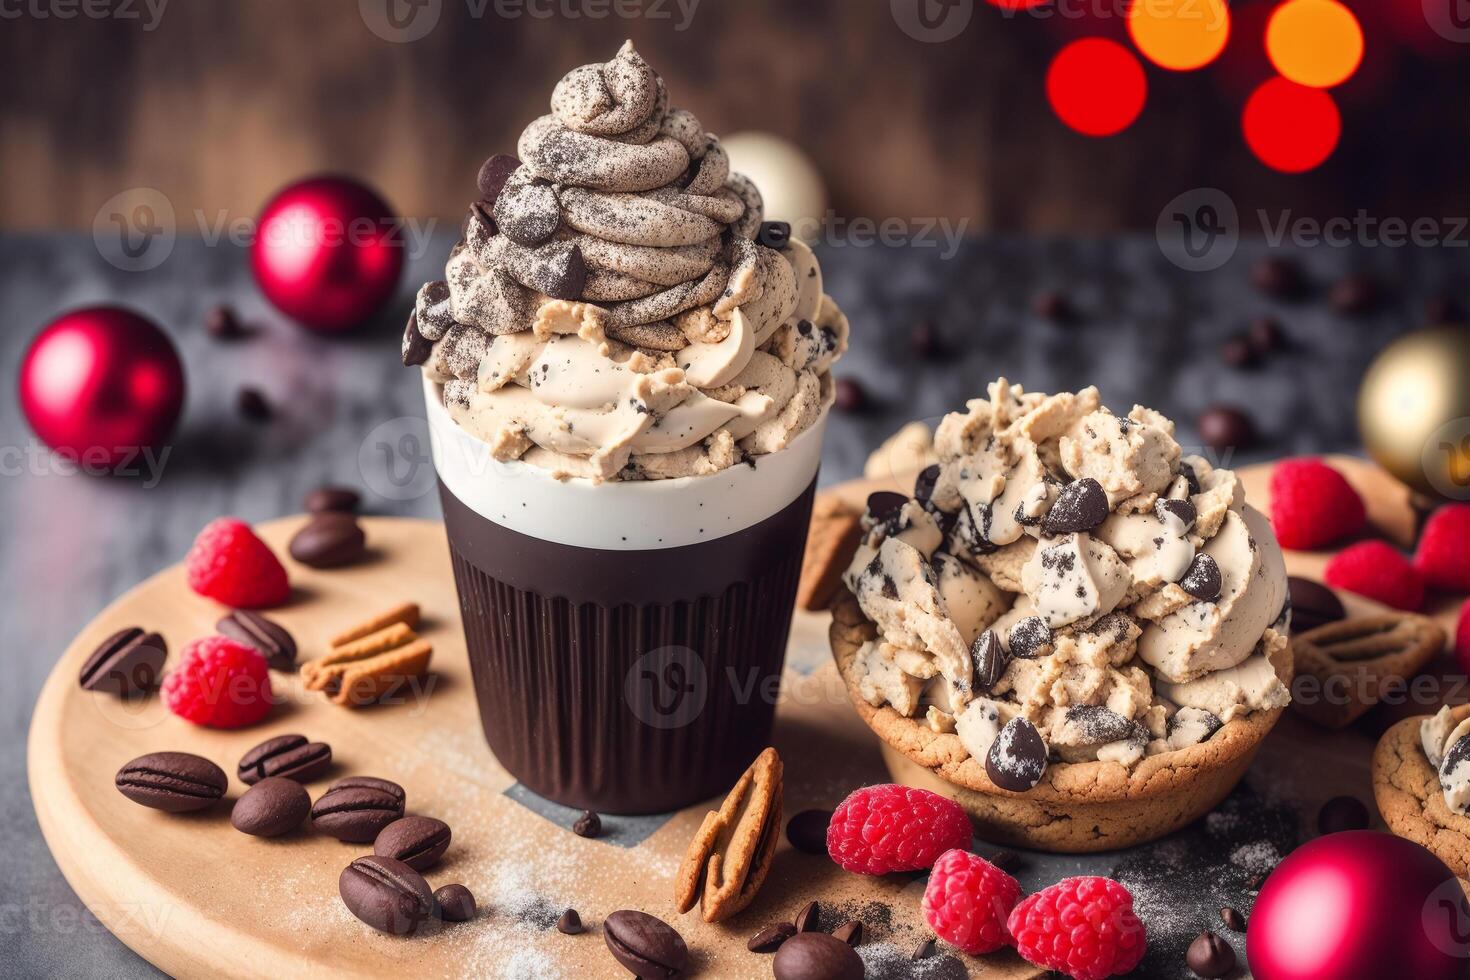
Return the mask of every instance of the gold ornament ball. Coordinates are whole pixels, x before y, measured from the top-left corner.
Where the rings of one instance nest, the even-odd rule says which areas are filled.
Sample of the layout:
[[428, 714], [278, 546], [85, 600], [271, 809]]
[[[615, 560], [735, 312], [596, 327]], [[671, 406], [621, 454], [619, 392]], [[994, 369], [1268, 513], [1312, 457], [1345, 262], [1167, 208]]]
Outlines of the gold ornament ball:
[[1394, 477], [1431, 498], [1470, 499], [1470, 329], [1453, 325], [1417, 330], [1389, 344], [1370, 365], [1359, 390], [1357, 408], [1360, 435], [1368, 453]]

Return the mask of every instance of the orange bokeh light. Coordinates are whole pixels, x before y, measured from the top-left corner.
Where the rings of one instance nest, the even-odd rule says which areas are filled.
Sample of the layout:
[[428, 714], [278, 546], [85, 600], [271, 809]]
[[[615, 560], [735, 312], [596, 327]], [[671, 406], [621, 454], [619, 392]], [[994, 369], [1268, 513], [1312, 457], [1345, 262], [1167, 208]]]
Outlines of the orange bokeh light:
[[1300, 173], [1315, 168], [1328, 158], [1336, 147], [1341, 133], [1340, 114], [1331, 96], [1323, 90], [1303, 86], [1278, 76], [1262, 84], [1249, 98], [1242, 113], [1242, 128], [1244, 137], [1254, 154], [1267, 166], [1286, 173]]
[[1048, 99], [1058, 117], [1072, 129], [1089, 136], [1108, 136], [1127, 128], [1138, 116], [1145, 103], [1147, 87], [1142, 65], [1128, 50], [1116, 42], [1100, 38], [1086, 38], [1068, 44], [1058, 52], [1047, 71], [1046, 88]]
[[1335, 0], [1288, 0], [1273, 12], [1267, 25], [1265, 41], [1267, 53], [1273, 65], [1285, 78], [1302, 85], [1318, 88], [1327, 88], [1340, 84], [1352, 75], [1362, 61], [1364, 49], [1364, 36], [1357, 19], [1347, 7]]
[[1141, 53], [1151, 61], [1167, 70], [1185, 71], [1201, 68], [1217, 58], [1225, 47], [1230, 34], [1230, 13], [1226, 0], [1132, 0], [1128, 9], [1127, 24], [1130, 36]]

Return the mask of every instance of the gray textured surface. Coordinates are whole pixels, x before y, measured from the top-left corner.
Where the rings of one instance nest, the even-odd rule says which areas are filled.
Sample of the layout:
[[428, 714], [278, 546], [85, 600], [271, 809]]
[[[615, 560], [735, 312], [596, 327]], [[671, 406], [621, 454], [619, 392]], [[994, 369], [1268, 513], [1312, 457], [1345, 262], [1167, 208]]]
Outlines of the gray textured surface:
[[[24, 747], [32, 702], [56, 657], [79, 627], [124, 589], [182, 556], [200, 525], [225, 512], [253, 521], [297, 511], [304, 492], [325, 480], [364, 483], [357, 456], [367, 434], [387, 420], [422, 417], [416, 374], [396, 366], [397, 339], [411, 284], [436, 275], [451, 242], [446, 238], [410, 269], [394, 313], [351, 339], [324, 340], [292, 328], [267, 309], [238, 250], [182, 240], [163, 266], [148, 273], [124, 274], [102, 262], [87, 236], [0, 236], [0, 376], [12, 384], [27, 340], [46, 319], [67, 308], [97, 302], [127, 303], [157, 318], [179, 343], [191, 384], [185, 419], [159, 484], [6, 470], [0, 482], [0, 596], [4, 596], [0, 717], [0, 876], [8, 885], [0, 906], [5, 975], [142, 976], [154, 973], [88, 916], [57, 871], [38, 832], [26, 789]], [[855, 477], [870, 446], [907, 419], [935, 417], [962, 404], [999, 373], [1041, 389], [1097, 383], [1114, 407], [1142, 401], [1184, 421], [1221, 398], [1253, 407], [1266, 439], [1249, 457], [1352, 446], [1352, 394], [1363, 365], [1386, 340], [1417, 321], [1428, 294], [1461, 286], [1455, 252], [1321, 250], [1301, 256], [1319, 284], [1355, 266], [1371, 267], [1399, 287], [1382, 310], [1360, 321], [1342, 321], [1316, 302], [1278, 308], [1249, 290], [1248, 268], [1263, 249], [1249, 243], [1218, 273], [1188, 274], [1166, 264], [1150, 238], [1073, 243], [994, 238], [971, 243], [950, 262], [928, 249], [825, 248], [828, 287], [851, 315], [855, 346], [838, 373], [862, 379], [876, 403], [869, 413], [832, 419], [823, 482]], [[1254, 313], [1278, 311], [1298, 348], [1259, 372], [1230, 372], [1219, 366], [1215, 349]], [[198, 326], [205, 309], [228, 299], [262, 329], [251, 341], [225, 345], [209, 339]], [[232, 400], [241, 383], [260, 385], [281, 408], [276, 421], [258, 426], [236, 419]], [[1075, 325], [1038, 321], [1029, 311], [1034, 290], [1049, 287], [1064, 290], [1080, 311]], [[947, 340], [943, 357], [921, 362], [908, 351], [908, 329], [924, 316], [933, 316]], [[0, 448], [34, 445], [11, 392], [0, 406]], [[438, 506], [431, 494], [401, 500], [368, 493], [368, 507], [375, 512], [434, 516]], [[412, 423], [400, 423], [395, 435], [414, 434]]]

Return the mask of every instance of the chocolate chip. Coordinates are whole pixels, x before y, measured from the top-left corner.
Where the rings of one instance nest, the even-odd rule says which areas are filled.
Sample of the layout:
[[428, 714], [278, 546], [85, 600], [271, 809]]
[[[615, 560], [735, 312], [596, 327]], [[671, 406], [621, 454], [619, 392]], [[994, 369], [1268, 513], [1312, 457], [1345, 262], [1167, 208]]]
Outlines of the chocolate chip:
[[418, 327], [417, 311], [410, 311], [404, 332], [401, 348], [402, 363], [407, 367], [419, 366], [426, 363], [432, 352], [433, 343], [422, 335]]
[[1082, 744], [1099, 745], [1126, 739], [1135, 733], [1135, 724], [1103, 705], [1072, 705], [1065, 710], [1065, 719], [1067, 723], [1076, 727], [1085, 740]]
[[300, 783], [281, 777], [266, 777], [253, 785], [236, 801], [231, 814], [232, 826], [243, 833], [259, 837], [276, 837], [299, 828], [308, 816], [311, 806], [309, 795]]
[[1324, 835], [1342, 832], [1367, 829], [1371, 820], [1366, 805], [1354, 796], [1339, 796], [1327, 800], [1319, 811], [1317, 821], [1318, 833]]
[[288, 547], [291, 557], [300, 563], [319, 569], [335, 568], [358, 562], [366, 554], [366, 538], [354, 515], [331, 512], [316, 515], [292, 537]]
[[785, 941], [797, 934], [797, 930], [791, 923], [783, 922], [778, 922], [763, 929], [755, 935], [751, 937], [747, 944], [747, 948], [750, 952], [761, 953], [775, 953]]
[[477, 904], [473, 893], [463, 884], [454, 883], [443, 886], [433, 893], [433, 898], [442, 918], [451, 922], [465, 922], [473, 918], [477, 911]]
[[131, 627], [116, 632], [103, 641], [87, 658], [79, 672], [79, 684], [85, 690], [110, 693], [125, 697], [151, 692], [159, 687], [167, 654], [167, 647], [162, 635]]
[[518, 181], [504, 189], [495, 201], [493, 213], [496, 225], [504, 235], [516, 243], [529, 247], [535, 247], [551, 239], [561, 225], [561, 211], [556, 195], [551, 185]]
[[826, 836], [833, 812], [829, 810], [809, 809], [798, 813], [791, 818], [786, 827], [787, 838], [795, 849], [803, 853], [815, 855], [827, 855]]
[[824, 933], [806, 932], [785, 941], [777, 952], [772, 967], [775, 980], [863, 980], [865, 969], [862, 959], [848, 944]]
[[834, 405], [840, 412], [855, 413], [862, 411], [867, 405], [867, 398], [865, 390], [859, 382], [853, 378], [844, 377], [835, 379], [834, 386]]
[[1192, 496], [1197, 495], [1201, 492], [1202, 488], [1194, 468], [1192, 465], [1182, 459], [1178, 465], [1178, 470], [1177, 475], [1185, 477], [1188, 493]]
[[1020, 659], [1036, 659], [1040, 650], [1052, 643], [1052, 631], [1044, 620], [1036, 615], [1021, 620], [1012, 627], [1008, 635], [1009, 651], [1012, 657]]
[[1278, 321], [1269, 316], [1259, 316], [1252, 321], [1247, 336], [1250, 346], [1257, 355], [1266, 356], [1283, 348], [1286, 343], [1285, 335]]
[[916, 356], [926, 359], [933, 357], [940, 352], [941, 347], [938, 329], [932, 320], [924, 319], [916, 322], [909, 331], [909, 347]]
[[236, 404], [237, 410], [241, 416], [250, 421], [258, 423], [268, 422], [273, 417], [273, 408], [263, 392], [254, 387], [247, 386], [240, 389], [237, 395]]
[[312, 513], [331, 512], [354, 513], [360, 508], [361, 496], [359, 492], [349, 487], [324, 485], [310, 492], [304, 499], [304, 506], [307, 511]]
[[505, 154], [495, 154], [483, 163], [477, 175], [477, 187], [482, 199], [492, 204], [497, 200], [506, 182], [514, 172], [522, 165], [516, 157]]
[[1010, 661], [1010, 655], [1003, 647], [998, 636], [993, 630], [986, 629], [975, 641], [971, 649], [971, 656], [974, 668], [976, 690], [987, 693], [991, 691], [1004, 674]]
[[546, 294], [554, 299], [575, 300], [582, 295], [586, 283], [587, 267], [580, 247], [574, 244], [568, 249], [556, 251], [541, 267], [545, 277], [539, 285]]
[[470, 236], [471, 225], [477, 223], [483, 228], [485, 238], [494, 237], [498, 232], [498, 227], [493, 214], [493, 202], [485, 201], [476, 201], [471, 204], [461, 230], [461, 240], [468, 240]]
[[994, 740], [986, 757], [986, 771], [991, 781], [1000, 788], [1014, 792], [1025, 792], [1036, 786], [1045, 772], [1047, 760], [1047, 747], [1035, 725], [1025, 718], [1017, 717], [1008, 722]]
[[1218, 564], [1213, 557], [1202, 552], [1197, 554], [1179, 584], [1184, 591], [1198, 600], [1214, 603], [1220, 596], [1222, 585], [1221, 573]]
[[789, 223], [782, 221], [764, 221], [760, 226], [756, 238], [757, 244], [780, 251], [784, 249], [789, 245], [791, 234], [791, 228]]
[[1354, 274], [1345, 277], [1334, 284], [1329, 293], [1328, 300], [1333, 310], [1342, 315], [1356, 316], [1370, 312], [1379, 302], [1379, 292], [1375, 281], [1364, 274]]
[[1060, 324], [1073, 318], [1073, 311], [1070, 303], [1064, 295], [1059, 292], [1051, 290], [1045, 290], [1035, 295], [1032, 302], [1032, 311], [1036, 316]]
[[1295, 262], [1284, 258], [1268, 257], [1259, 261], [1252, 269], [1252, 281], [1258, 290], [1271, 297], [1281, 299], [1289, 299], [1297, 297], [1302, 292], [1303, 280], [1300, 268]]
[[1330, 588], [1309, 579], [1292, 576], [1288, 578], [1288, 592], [1292, 615], [1291, 629], [1293, 633], [1301, 633], [1345, 618], [1346, 614], [1343, 604]]
[[212, 337], [222, 340], [236, 340], [244, 337], [247, 333], [234, 308], [226, 304], [221, 304], [210, 309], [205, 315], [204, 324], [206, 330]]
[[1197, 510], [1189, 500], [1178, 500], [1170, 498], [1159, 498], [1155, 504], [1155, 512], [1160, 521], [1164, 521], [1166, 514], [1177, 518], [1183, 525], [1186, 531], [1192, 528], [1197, 518]]
[[904, 505], [908, 502], [908, 498], [899, 493], [890, 491], [876, 491], [867, 498], [866, 507], [867, 513], [875, 524], [881, 524], [897, 517]]
[[270, 667], [281, 672], [294, 669], [298, 650], [295, 640], [285, 628], [261, 615], [249, 610], [235, 610], [215, 624], [217, 632], [252, 647], [265, 656]]
[[557, 931], [566, 935], [577, 935], [583, 933], [585, 929], [579, 914], [574, 908], [567, 908], [555, 923]]
[[914, 497], [922, 503], [927, 504], [931, 499], [941, 473], [941, 467], [937, 464], [932, 464], [921, 471], [916, 480], [914, 490]]
[[931, 936], [923, 939], [918, 943], [912, 952], [909, 957], [911, 961], [921, 961], [929, 958], [934, 954], [936, 943], [935, 938]]
[[1086, 532], [1098, 527], [1108, 517], [1109, 505], [1106, 493], [1098, 481], [1089, 476], [1074, 481], [1063, 488], [1042, 523], [1042, 532], [1048, 536]]
[[420, 815], [410, 815], [394, 821], [381, 830], [374, 841], [374, 853], [380, 856], [395, 858], [417, 871], [424, 871], [437, 865], [450, 845], [452, 835], [450, 827], [439, 819]]
[[674, 928], [656, 917], [635, 910], [618, 910], [607, 916], [603, 924], [604, 939], [611, 954], [628, 971], [639, 977], [681, 977], [688, 967], [689, 955], [685, 942]]
[[330, 768], [333, 754], [329, 745], [319, 742], [309, 742], [305, 736], [298, 734], [285, 734], [268, 739], [246, 752], [238, 762], [237, 775], [244, 784], [253, 785], [268, 777], [283, 777], [304, 783], [319, 777]]
[[602, 825], [600, 816], [591, 810], [583, 812], [574, 823], [572, 828], [574, 833], [581, 837], [588, 838], [595, 838], [600, 836], [602, 832]]
[[170, 813], [191, 812], [207, 808], [222, 798], [228, 785], [228, 778], [218, 766], [208, 760], [192, 754], [176, 752], [158, 752], [139, 757], [124, 765], [115, 775], [115, 787], [125, 796], [136, 803]]
[[1206, 410], [1197, 420], [1197, 427], [1202, 441], [1209, 447], [1219, 453], [1234, 449], [1248, 448], [1255, 441], [1255, 427], [1249, 416], [1239, 409], [1229, 405], [1216, 405]]
[[1186, 963], [1190, 969], [1200, 977], [1212, 979], [1224, 977], [1234, 969], [1236, 962], [1234, 951], [1225, 941], [1213, 933], [1205, 932], [1195, 939], [1188, 949], [1186, 956]]
[[385, 826], [404, 816], [405, 794], [401, 787], [386, 780], [359, 776], [341, 779], [332, 785], [313, 805], [311, 814], [315, 828], [344, 842], [365, 843], [373, 841]]
[[1244, 932], [1246, 928], [1246, 920], [1239, 911], [1232, 907], [1226, 907], [1220, 909], [1220, 915], [1222, 923], [1231, 930], [1238, 933]]
[[1227, 366], [1239, 369], [1243, 369], [1256, 366], [1259, 361], [1259, 353], [1247, 337], [1242, 335], [1229, 338], [1220, 348], [1220, 358]]
[[852, 947], [857, 947], [862, 943], [863, 935], [863, 925], [860, 921], [850, 920], [840, 925], [832, 931], [832, 936]]
[[819, 928], [820, 908], [818, 901], [811, 901], [797, 914], [794, 920], [794, 926], [799, 933], [805, 933], [815, 931]]
[[378, 856], [364, 856], [353, 861], [339, 876], [339, 893], [345, 905], [356, 917], [376, 929], [396, 935], [410, 934], [431, 917], [435, 908], [434, 895], [424, 877], [401, 862]]

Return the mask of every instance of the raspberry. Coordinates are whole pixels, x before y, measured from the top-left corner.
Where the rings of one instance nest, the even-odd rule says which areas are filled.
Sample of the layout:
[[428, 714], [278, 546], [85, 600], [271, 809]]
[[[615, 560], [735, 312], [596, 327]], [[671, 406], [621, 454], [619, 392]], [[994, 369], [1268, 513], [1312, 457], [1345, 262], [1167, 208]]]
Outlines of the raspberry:
[[1282, 461], [1274, 470], [1270, 486], [1273, 527], [1281, 546], [1295, 550], [1314, 549], [1359, 532], [1365, 524], [1366, 512], [1362, 499], [1339, 472], [1318, 459], [1301, 458]]
[[850, 872], [873, 875], [930, 868], [939, 856], [950, 849], [968, 849], [973, 835], [969, 819], [958, 803], [930, 791], [891, 784], [862, 787], [847, 797], [836, 809], [827, 830], [827, 851], [834, 862]]
[[990, 953], [1012, 943], [1005, 922], [1021, 896], [1020, 886], [1016, 880], [991, 863], [965, 850], [955, 849], [942, 854], [935, 863], [926, 887], [922, 903], [924, 919], [938, 936], [970, 955]]
[[185, 560], [189, 586], [197, 593], [236, 608], [258, 608], [279, 605], [288, 598], [290, 589], [285, 569], [267, 545], [257, 537], [248, 525], [234, 518], [219, 518], [207, 525], [196, 538]]
[[164, 678], [162, 696], [167, 707], [175, 714], [197, 725], [225, 729], [238, 728], [261, 721], [272, 707], [272, 690], [265, 658], [253, 648], [220, 635], [193, 641], [184, 648], [179, 664]]
[[1455, 636], [1455, 651], [1457, 659], [1462, 671], [1470, 674], [1470, 600], [1461, 606]]
[[1422, 607], [1425, 599], [1425, 585], [1418, 572], [1403, 555], [1385, 541], [1370, 540], [1357, 543], [1341, 551], [1329, 561], [1324, 573], [1324, 580], [1330, 586], [1351, 591], [1392, 607], [1415, 612]]
[[1010, 913], [1007, 926], [1022, 957], [1033, 964], [1068, 974], [1076, 980], [1097, 980], [1130, 972], [1141, 961], [1146, 949], [1146, 929], [1133, 910], [1133, 897], [1123, 885], [1109, 879], [1092, 876], [1067, 878], [1024, 899]]
[[1470, 504], [1451, 504], [1442, 507], [1431, 514], [1425, 523], [1413, 564], [1428, 584], [1445, 591], [1464, 593], [1470, 592]]

